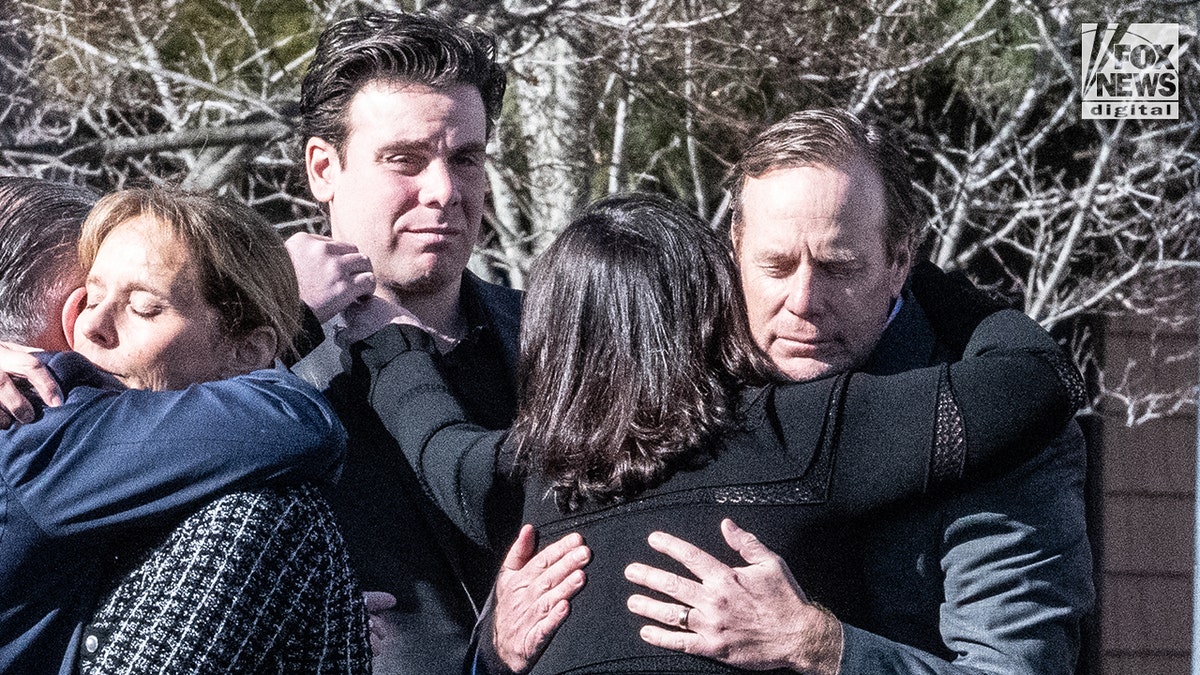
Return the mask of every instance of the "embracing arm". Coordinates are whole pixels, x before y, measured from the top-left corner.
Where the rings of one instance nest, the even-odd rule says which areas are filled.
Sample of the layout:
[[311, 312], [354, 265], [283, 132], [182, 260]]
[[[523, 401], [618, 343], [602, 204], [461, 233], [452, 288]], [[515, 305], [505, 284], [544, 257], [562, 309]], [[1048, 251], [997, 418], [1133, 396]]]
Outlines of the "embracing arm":
[[839, 514], [858, 512], [920, 492], [939, 489], [968, 477], [978, 479], [1018, 465], [1051, 441], [1062, 429], [1082, 402], [1082, 379], [1054, 341], [1037, 323], [1015, 310], [1005, 310], [988, 315], [976, 326], [961, 362], [884, 377], [856, 374], [849, 379], [836, 438], [837, 454], [830, 505]]
[[[1077, 403], [1078, 375], [1064, 360], [1055, 342], [1031, 320], [1011, 310], [991, 315], [981, 321], [965, 347], [966, 360], [953, 366], [913, 371], [885, 379], [852, 375], [843, 396], [833, 395], [834, 409], [844, 406], [840, 432], [832, 434], [837, 448], [830, 507], [841, 513], [863, 511], [959, 477], [990, 470], [994, 463], [1013, 465], [1039, 447], [1061, 429]], [[746, 557], [746, 567], [728, 567], [714, 561], [704, 569], [692, 566], [707, 556], [684, 542], [673, 542], [677, 550], [661, 550], [689, 568], [700, 582], [692, 582], [665, 571], [636, 564], [626, 571], [629, 580], [673, 598], [677, 603], [661, 603], [638, 595], [630, 599], [630, 611], [668, 625], [681, 607], [692, 607], [686, 632], [648, 626], [642, 637], [651, 644], [706, 656], [743, 667], [787, 667], [802, 672], [825, 673], [885, 672], [904, 673], [971, 672], [982, 665], [979, 659], [950, 664], [934, 656], [845, 625], [810, 602], [772, 552]], [[1028, 610], [1020, 599], [1001, 612], [973, 599], [987, 584], [1014, 582], [1014, 575], [999, 575], [1000, 566], [979, 560], [995, 553], [976, 549], [961, 530], [959, 543], [942, 560], [947, 569], [947, 600], [951, 605], [942, 633], [951, 649], [968, 651], [981, 634], [974, 624]], [[839, 379], [778, 388], [776, 402], [785, 436], [802, 437], [813, 417], [811, 388], [837, 392]], [[1077, 650], [1068, 620], [1059, 641], [1056, 627], [1041, 634], [1049, 649]], [[757, 616], [745, 598], [757, 593], [779, 606], [765, 616]], [[810, 406], [807, 415], [788, 414], [790, 396], [799, 397], [791, 414]], [[806, 633], [832, 636], [827, 642], [797, 637]], [[990, 672], [1027, 672], [1002, 668]]]
[[[406, 456], [428, 494], [461, 530], [480, 544], [498, 549], [514, 537], [509, 524], [516, 522], [521, 501], [510, 489], [512, 481], [496, 474], [507, 431], [488, 431], [470, 422], [436, 366], [433, 355], [436, 347], [428, 334], [413, 325], [391, 323], [351, 347], [355, 368], [365, 368], [369, 376], [369, 401]], [[470, 665], [478, 672], [522, 672], [535, 660], [568, 612], [568, 599], [584, 585], [583, 568], [591, 557], [579, 534], [569, 534], [537, 551], [532, 527], [525, 525], [503, 561], [484, 619], [477, 625], [474, 639], [479, 659]]]
[[944, 596], [939, 625], [942, 641], [956, 656], [952, 663], [932, 654], [847, 626], [845, 672], [950, 673], [999, 673], [1032, 672], [1060, 675], [1073, 673], [1080, 646], [1081, 620], [1095, 602], [1090, 548], [1086, 533], [1084, 494], [1086, 449], [1079, 425], [1071, 424], [1049, 447], [1013, 472], [949, 499], [937, 510], [943, 521], [940, 555]]
[[5, 453], [0, 453], [0, 477], [45, 531], [63, 536], [96, 528], [134, 524], [154, 524], [191, 512], [220, 494], [266, 484], [326, 480], [335, 474], [345, 452], [345, 432], [320, 392], [284, 371], [264, 370], [225, 380], [196, 384], [183, 391], [121, 390], [83, 358], [70, 352], [55, 355], [47, 362], [67, 397], [64, 406], [44, 409], [42, 419], [4, 432]]
[[496, 523], [513, 524], [521, 501], [503, 492], [508, 486], [496, 479], [498, 460], [507, 436], [507, 431], [490, 431], [471, 423], [438, 369], [433, 356], [436, 349], [431, 336], [412, 325], [388, 324], [370, 336], [354, 344], [351, 350], [355, 368], [364, 367], [369, 375], [369, 402], [412, 466], [427, 493], [456, 526], [479, 545], [490, 547], [507, 544], [514, 532], [492, 532]]
[[[1082, 398], [1081, 381], [1051, 338], [1029, 318], [1009, 309], [985, 317], [970, 336], [961, 362], [884, 378], [855, 375], [847, 388], [831, 500], [842, 512], [873, 507], [882, 498], [898, 498], [910, 490], [935, 488], [966, 476], [976, 478], [1033, 456], [1018, 472], [1021, 490], [1007, 490], [1002, 499], [980, 504], [987, 486], [948, 498], [961, 509], [945, 530], [941, 560], [945, 578], [945, 597], [940, 626], [947, 647], [962, 656], [952, 661], [844, 624], [840, 663], [822, 660], [828, 672], [952, 673], [1070, 672], [1078, 649], [1079, 617], [1090, 604], [1088, 567], [1088, 553], [1081, 520], [1065, 523], [1082, 514], [1082, 498], [1059, 473], [1026, 469], [1053, 461], [1054, 448], [1039, 452], [1059, 432]], [[819, 624], [835, 625], [836, 618], [814, 614], [799, 592], [790, 594], [798, 617], [803, 609]], [[1007, 515], [1003, 506], [1015, 507], [1019, 514]], [[1047, 520], [1062, 522], [1063, 527], [1047, 527]], [[1056, 586], [1060, 574], [1066, 581], [1063, 589]], [[1012, 501], [1029, 501], [1027, 508]], [[1045, 485], [1046, 478], [1061, 485]]]

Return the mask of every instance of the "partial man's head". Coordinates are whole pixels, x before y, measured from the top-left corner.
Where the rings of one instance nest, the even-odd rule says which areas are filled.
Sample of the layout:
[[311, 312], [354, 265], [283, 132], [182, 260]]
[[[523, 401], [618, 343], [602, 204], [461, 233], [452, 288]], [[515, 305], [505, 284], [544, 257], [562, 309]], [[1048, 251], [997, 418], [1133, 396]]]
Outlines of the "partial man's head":
[[498, 117], [506, 83], [504, 69], [497, 64], [494, 41], [486, 34], [427, 16], [390, 13], [372, 13], [339, 21], [324, 31], [302, 85], [300, 130], [305, 140], [305, 164], [313, 197], [328, 205], [332, 237], [353, 244], [371, 260], [380, 290], [401, 296], [427, 294], [457, 283], [478, 238], [486, 196], [485, 148], [493, 120]]
[[59, 351], [68, 349], [62, 326], [61, 316], [65, 300], [72, 290], [80, 285], [83, 277], [76, 252], [81, 225], [96, 198], [89, 190], [73, 185], [26, 177], [0, 177], [0, 339], [49, 350]]
[[867, 359], [885, 328], [889, 313], [912, 265], [925, 231], [904, 156], [880, 131], [847, 112], [829, 109], [797, 112], [766, 129], [750, 144], [733, 170], [730, 187], [733, 197], [732, 238], [755, 340], [787, 377], [803, 381], [851, 369]]

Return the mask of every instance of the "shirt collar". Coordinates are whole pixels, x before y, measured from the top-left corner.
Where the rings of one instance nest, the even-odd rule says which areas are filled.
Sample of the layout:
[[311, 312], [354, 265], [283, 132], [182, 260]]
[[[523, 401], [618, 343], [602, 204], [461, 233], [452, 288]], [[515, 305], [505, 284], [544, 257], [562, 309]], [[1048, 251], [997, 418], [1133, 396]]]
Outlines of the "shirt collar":
[[903, 294], [902, 294], [894, 299], [891, 311], [890, 312], [885, 323], [885, 328], [890, 325], [900, 312], [904, 303]]

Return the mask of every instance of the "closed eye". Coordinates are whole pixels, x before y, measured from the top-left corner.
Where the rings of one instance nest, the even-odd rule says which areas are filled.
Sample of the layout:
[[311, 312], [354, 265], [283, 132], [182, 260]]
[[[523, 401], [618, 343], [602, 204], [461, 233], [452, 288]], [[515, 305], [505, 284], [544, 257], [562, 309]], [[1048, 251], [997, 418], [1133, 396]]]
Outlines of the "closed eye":
[[163, 312], [166, 306], [165, 300], [155, 294], [139, 290], [132, 293], [128, 300], [128, 307], [130, 312], [139, 317], [148, 319], [156, 317]]
[[834, 262], [823, 262], [819, 263], [819, 267], [823, 272], [832, 277], [843, 278], [853, 276], [861, 270], [863, 266], [854, 261], [836, 261]]
[[764, 273], [773, 278], [783, 278], [789, 276], [796, 269], [796, 261], [785, 257], [776, 257], [772, 256], [759, 261], [757, 265]]

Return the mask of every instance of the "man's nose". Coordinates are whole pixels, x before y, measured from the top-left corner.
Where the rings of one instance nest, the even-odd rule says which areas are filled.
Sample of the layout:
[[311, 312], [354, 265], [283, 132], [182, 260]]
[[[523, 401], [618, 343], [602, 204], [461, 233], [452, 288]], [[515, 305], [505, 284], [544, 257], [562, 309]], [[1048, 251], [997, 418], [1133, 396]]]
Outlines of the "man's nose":
[[802, 261], [788, 278], [787, 299], [784, 304], [787, 310], [800, 317], [808, 317], [822, 311], [829, 301], [827, 283], [822, 283], [821, 270], [814, 264]]
[[446, 160], [438, 158], [428, 163], [420, 176], [420, 200], [422, 204], [444, 208], [454, 204], [459, 200], [459, 192], [454, 174]]
[[794, 315], [803, 317], [812, 315], [819, 309], [822, 299], [819, 293], [819, 286], [813, 266], [807, 263], [803, 263], [798, 266], [789, 279], [788, 294], [785, 303], [785, 308]]

